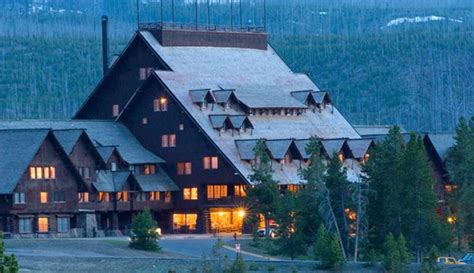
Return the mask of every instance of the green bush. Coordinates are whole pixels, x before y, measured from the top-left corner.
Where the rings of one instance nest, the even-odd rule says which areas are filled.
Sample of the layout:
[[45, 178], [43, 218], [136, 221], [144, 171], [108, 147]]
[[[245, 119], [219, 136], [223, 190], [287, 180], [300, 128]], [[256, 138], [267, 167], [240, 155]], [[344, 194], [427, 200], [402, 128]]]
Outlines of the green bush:
[[4, 253], [5, 248], [2, 235], [0, 235], [0, 272], [3, 273], [18, 273], [19, 271], [19, 267], [18, 263], [14, 254], [10, 256], [5, 256]]
[[133, 223], [132, 230], [133, 234], [131, 237], [131, 242], [129, 243], [129, 247], [142, 250], [153, 251], [159, 251], [160, 249], [158, 242], [160, 235], [156, 232], [157, 224], [154, 220], [149, 209], [145, 208], [140, 214], [138, 214]]

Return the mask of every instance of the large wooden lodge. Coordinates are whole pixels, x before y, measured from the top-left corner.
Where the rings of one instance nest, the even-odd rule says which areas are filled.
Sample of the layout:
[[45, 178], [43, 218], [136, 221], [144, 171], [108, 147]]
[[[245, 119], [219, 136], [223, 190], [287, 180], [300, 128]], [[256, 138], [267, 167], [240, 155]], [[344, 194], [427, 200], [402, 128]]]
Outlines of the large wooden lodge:
[[328, 158], [337, 155], [348, 169], [348, 179], [358, 183], [361, 164], [368, 159], [368, 151], [374, 144], [373, 137], [362, 137], [337, 110], [329, 93], [320, 89], [307, 75], [292, 72], [267, 41], [267, 34], [259, 31], [239, 32], [179, 29], [162, 25], [143, 25], [135, 34], [119, 58], [113, 63], [72, 120], [25, 120], [0, 122], [0, 164], [2, 176], [0, 183], [0, 230], [19, 236], [97, 236], [129, 231], [134, 216], [145, 207], [150, 208], [162, 231], [171, 233], [241, 232], [248, 205], [245, 200], [246, 190], [251, 184], [248, 178], [254, 163], [253, 149], [258, 139], [264, 139], [269, 154], [273, 161], [274, 177], [279, 183], [282, 192], [296, 190], [304, 184], [297, 171], [307, 163], [306, 145], [310, 137], [315, 135], [322, 139], [322, 149]]

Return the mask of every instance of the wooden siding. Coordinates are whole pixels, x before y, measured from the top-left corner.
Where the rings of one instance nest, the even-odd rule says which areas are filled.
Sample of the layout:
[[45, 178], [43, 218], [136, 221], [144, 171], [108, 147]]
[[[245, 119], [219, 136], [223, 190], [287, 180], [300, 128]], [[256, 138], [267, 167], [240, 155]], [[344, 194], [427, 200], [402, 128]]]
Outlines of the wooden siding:
[[115, 65], [110, 69], [80, 110], [76, 114], [75, 119], [114, 119], [112, 112], [112, 106], [117, 103], [121, 111], [129, 99], [142, 82], [139, 78], [139, 68], [152, 67], [162, 70], [166, 68], [163, 65], [145, 43], [141, 37], [137, 35], [126, 50], [122, 54]]

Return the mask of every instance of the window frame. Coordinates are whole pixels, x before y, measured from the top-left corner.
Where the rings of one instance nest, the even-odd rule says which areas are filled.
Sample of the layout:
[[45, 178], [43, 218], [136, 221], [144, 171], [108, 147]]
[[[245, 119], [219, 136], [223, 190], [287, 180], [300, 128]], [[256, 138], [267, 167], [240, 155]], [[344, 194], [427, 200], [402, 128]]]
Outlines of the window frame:
[[183, 200], [188, 201], [195, 201], [199, 200], [199, 195], [198, 188], [196, 187], [186, 187], [188, 188], [183, 188], [183, 196], [182, 194]]
[[[68, 217], [57, 217], [57, 232], [60, 233], [68, 233], [70, 230], [70, 218]], [[63, 222], [64, 221], [66, 222]]]
[[[49, 231], [49, 218], [47, 217], [41, 216], [37, 218], [38, 228], [38, 233], [48, 233]], [[46, 224], [46, 229], [42, 229], [44, 228], [43, 224]], [[40, 219], [41, 220], [45, 220], [45, 222], [41, 223]]]
[[207, 199], [210, 200], [215, 200], [224, 199], [229, 197], [229, 194], [228, 185], [207, 185]]
[[39, 192], [39, 198], [40, 204], [48, 204], [49, 202], [48, 196], [48, 192]]
[[[32, 222], [33, 218], [19, 218], [18, 225], [18, 230], [20, 234], [25, 234], [32, 233]], [[25, 225], [28, 228], [26, 229], [25, 230]], [[24, 224], [27, 223], [26, 225]]]
[[26, 204], [26, 200], [25, 193], [23, 192], [16, 192], [14, 193], [13, 202], [15, 204]]

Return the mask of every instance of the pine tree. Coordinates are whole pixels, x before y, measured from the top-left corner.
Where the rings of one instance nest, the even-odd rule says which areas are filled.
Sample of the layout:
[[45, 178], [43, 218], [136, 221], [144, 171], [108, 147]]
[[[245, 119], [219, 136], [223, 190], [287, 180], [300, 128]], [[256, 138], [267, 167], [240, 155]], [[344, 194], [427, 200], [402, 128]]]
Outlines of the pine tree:
[[330, 267], [329, 263], [330, 255], [329, 248], [328, 248], [330, 241], [328, 233], [325, 227], [321, 224], [317, 232], [315, 242], [313, 247], [314, 255], [315, 259], [320, 261], [321, 267], [324, 268], [328, 268]]
[[401, 186], [402, 192], [399, 204], [401, 211], [402, 232], [406, 237], [410, 246], [417, 254], [417, 261], [421, 263], [421, 256], [423, 251], [428, 251], [433, 244], [442, 247], [447, 247], [450, 241], [451, 237], [447, 231], [446, 225], [437, 217], [436, 210], [438, 206], [437, 198], [433, 189], [434, 181], [430, 164], [427, 157], [421, 137], [414, 134], [412, 134], [402, 157], [400, 169], [403, 174], [401, 177]]
[[270, 234], [269, 222], [271, 214], [275, 212], [276, 208], [276, 203], [279, 197], [278, 186], [277, 182], [272, 177], [273, 172], [272, 167], [271, 160], [267, 152], [266, 146], [263, 140], [259, 140], [254, 148], [255, 158], [255, 162], [252, 167], [252, 173], [249, 177], [250, 181], [254, 184], [248, 191], [248, 197], [253, 204], [257, 213], [263, 214], [265, 221], [265, 233], [268, 238]]
[[367, 213], [369, 228], [369, 241], [372, 249], [378, 252], [382, 250], [387, 235], [391, 232], [395, 234], [399, 234], [401, 230], [401, 208], [399, 203], [401, 186], [400, 181], [401, 177], [400, 166], [403, 150], [404, 142], [398, 127], [392, 127], [384, 141], [371, 150], [370, 160], [363, 166], [363, 170], [366, 175], [364, 180], [370, 188], [369, 203]]
[[242, 256], [240, 253], [238, 253], [236, 259], [228, 270], [224, 271], [227, 273], [245, 273], [247, 272], [247, 268]]
[[421, 273], [434, 273], [439, 272], [441, 268], [439, 268], [437, 261], [438, 256], [439, 258], [439, 252], [435, 245], [433, 246], [429, 252], [427, 257], [424, 258], [422, 264], [422, 268]]
[[474, 171], [474, 155], [472, 152], [474, 149], [474, 117], [468, 122], [462, 117], [456, 129], [455, 144], [449, 152], [448, 157], [448, 166], [451, 178], [457, 188], [451, 193], [446, 194], [448, 201], [451, 205], [451, 208], [456, 215], [457, 220], [456, 225], [456, 231], [458, 238], [458, 247], [460, 244], [461, 236], [465, 236], [472, 249], [474, 245], [474, 197]]
[[133, 223], [132, 228], [133, 234], [131, 237], [131, 241], [129, 244], [130, 247], [138, 249], [152, 251], [156, 251], [160, 250], [158, 242], [160, 235], [156, 232], [157, 227], [157, 223], [153, 218], [149, 209], [145, 208], [142, 212], [137, 215]]
[[285, 255], [291, 258], [292, 260], [298, 256], [307, 253], [307, 247], [304, 233], [297, 227], [297, 218], [296, 216], [298, 212], [296, 194], [288, 191], [283, 197], [279, 203], [277, 212], [276, 213], [276, 219], [279, 225], [279, 236], [276, 241], [278, 248], [278, 253]]
[[306, 153], [310, 154], [309, 164], [306, 168], [302, 168], [300, 172], [302, 178], [307, 181], [307, 187], [309, 191], [314, 193], [314, 196], [318, 205], [318, 210], [323, 222], [325, 223], [329, 230], [337, 235], [344, 260], [346, 260], [346, 256], [343, 245], [340, 228], [335, 214], [333, 208], [329, 191], [325, 183], [326, 176], [325, 175], [326, 168], [322, 160], [320, 140], [316, 137], [311, 137], [308, 146], [306, 149]]
[[401, 273], [403, 269], [403, 264], [401, 260], [399, 246], [392, 233], [389, 233], [386, 238], [386, 240], [384, 244], [383, 252], [384, 256], [384, 265], [385, 269], [393, 273]]
[[348, 253], [349, 249], [350, 234], [349, 225], [350, 225], [346, 210], [347, 209], [353, 209], [351, 202], [351, 189], [347, 180], [346, 169], [342, 165], [336, 152], [330, 159], [324, 180], [330, 196], [331, 206], [334, 212], [338, 226], [339, 226], [341, 238], [345, 247], [345, 252]]
[[3, 240], [3, 239], [0, 235], [0, 272], [4, 273], [18, 273], [19, 271], [19, 265], [17, 260], [14, 254], [10, 256], [5, 256], [4, 252], [5, 250], [5, 246]]

